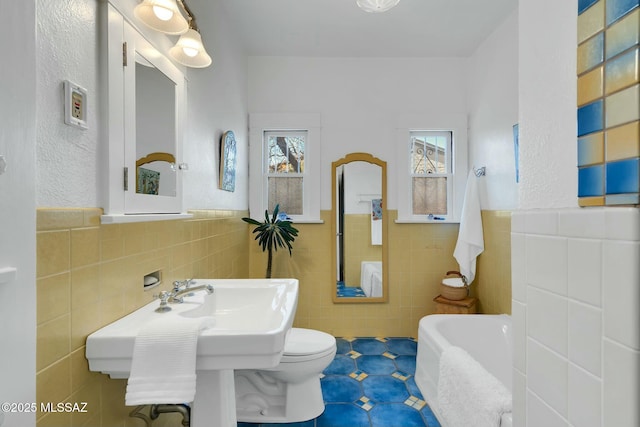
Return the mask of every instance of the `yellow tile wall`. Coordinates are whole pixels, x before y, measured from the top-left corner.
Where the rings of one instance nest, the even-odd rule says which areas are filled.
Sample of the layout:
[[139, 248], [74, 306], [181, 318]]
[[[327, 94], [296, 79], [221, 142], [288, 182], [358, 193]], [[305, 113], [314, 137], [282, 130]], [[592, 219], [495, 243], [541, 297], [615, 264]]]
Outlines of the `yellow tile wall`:
[[[125, 380], [111, 380], [107, 375], [90, 372], [84, 354], [84, 342], [88, 334], [151, 301], [152, 294], [168, 288], [173, 280], [193, 277], [230, 278], [265, 277], [266, 255], [253, 239], [250, 226], [240, 220], [247, 212], [227, 211], [196, 211], [192, 220], [112, 225], [100, 225], [101, 209], [39, 209], [37, 213], [37, 307], [38, 323], [37, 346], [37, 402], [88, 402], [89, 413], [83, 414], [38, 414], [37, 427], [65, 426], [117, 427], [138, 426], [142, 423], [129, 417], [130, 407], [124, 406]], [[458, 224], [396, 224], [397, 211], [388, 211], [390, 296], [388, 303], [366, 304], [333, 304], [331, 295], [335, 285], [330, 265], [333, 241], [330, 230], [330, 211], [322, 211], [323, 224], [295, 224], [301, 233], [294, 243], [292, 258], [286, 250], [275, 252], [273, 277], [294, 277], [300, 280], [299, 304], [294, 325], [326, 331], [336, 336], [417, 336], [418, 320], [435, 311], [434, 297], [439, 294], [440, 280], [447, 271], [459, 268], [452, 255], [458, 232]], [[487, 313], [510, 313], [510, 212], [484, 211], [485, 251], [479, 258], [477, 277], [472, 288], [475, 296], [479, 297], [481, 311]], [[142, 275], [158, 269], [163, 270], [163, 286], [148, 292], [142, 291]], [[164, 414], [154, 425], [167, 425], [180, 417]]]
[[478, 257], [477, 264], [476, 278], [471, 287], [472, 295], [479, 299], [478, 308], [481, 313], [490, 314], [511, 314], [511, 221], [511, 211], [482, 211], [482, 215], [485, 249], [483, 253]]
[[[337, 336], [417, 336], [418, 321], [423, 317], [435, 311], [434, 297], [438, 295], [441, 279], [448, 270], [458, 270], [458, 265], [453, 256], [458, 230], [458, 224], [396, 224], [397, 211], [391, 209], [388, 213], [389, 247], [389, 303], [361, 304], [357, 303], [333, 304], [331, 297], [335, 284], [334, 274], [331, 270], [331, 257], [334, 240], [331, 234], [330, 211], [322, 211], [323, 224], [294, 224], [299, 230], [299, 236], [293, 245], [293, 253], [290, 258], [287, 251], [279, 251], [274, 255], [273, 277], [297, 277], [300, 281], [300, 291], [295, 326], [322, 330]], [[485, 313], [510, 313], [511, 296], [510, 261], [510, 212], [483, 212], [483, 220], [486, 248], [478, 263], [478, 276], [474, 286]], [[250, 275], [255, 278], [264, 277], [266, 266], [266, 255], [252, 239], [250, 244], [251, 258]], [[486, 297], [487, 303], [481, 302]]]
[[[170, 288], [173, 280], [191, 277], [230, 278], [247, 277], [249, 267], [247, 228], [240, 218], [247, 215], [247, 211], [193, 211], [194, 218], [189, 220], [100, 225], [101, 209], [38, 209], [37, 214], [37, 354], [36, 398], [38, 402], [87, 402], [88, 413], [38, 413], [37, 427], [63, 426], [120, 427], [141, 425], [141, 421], [129, 417], [130, 407], [123, 406], [126, 381], [109, 379], [106, 375], [90, 372], [85, 357], [85, 341], [88, 334], [150, 302], [153, 294]], [[142, 287], [143, 275], [157, 270], [162, 270], [163, 285], [145, 292]], [[165, 424], [172, 416], [162, 416], [155, 425]]]

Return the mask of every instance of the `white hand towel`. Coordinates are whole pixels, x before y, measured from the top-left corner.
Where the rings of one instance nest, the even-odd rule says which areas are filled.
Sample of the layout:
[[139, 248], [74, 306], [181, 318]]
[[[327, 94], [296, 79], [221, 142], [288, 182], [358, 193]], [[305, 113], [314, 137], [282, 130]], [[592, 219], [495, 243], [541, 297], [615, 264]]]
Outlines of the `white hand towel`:
[[450, 346], [442, 352], [440, 361], [437, 394], [439, 411], [448, 427], [500, 427], [502, 414], [512, 412], [512, 396], [510, 390], [463, 349], [455, 346]]
[[481, 254], [484, 250], [483, 230], [479, 194], [477, 184], [477, 178], [472, 169], [468, 175], [457, 243], [454, 252], [454, 256], [458, 262], [461, 274], [465, 276], [469, 285], [474, 280], [476, 271], [476, 257]]
[[382, 245], [382, 204], [383, 203], [382, 199], [371, 199], [371, 245]]
[[161, 314], [141, 328], [135, 340], [131, 371], [128, 381], [125, 402], [129, 406], [152, 404], [188, 403], [193, 401], [196, 388], [196, 359], [197, 341], [201, 330], [213, 325], [213, 317], [191, 318]]

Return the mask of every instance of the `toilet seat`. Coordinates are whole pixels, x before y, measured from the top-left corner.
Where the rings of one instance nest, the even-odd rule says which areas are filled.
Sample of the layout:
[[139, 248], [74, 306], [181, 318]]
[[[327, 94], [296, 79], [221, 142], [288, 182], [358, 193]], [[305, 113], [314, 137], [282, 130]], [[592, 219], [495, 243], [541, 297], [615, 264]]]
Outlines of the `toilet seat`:
[[286, 338], [283, 355], [280, 363], [296, 363], [321, 358], [335, 352], [336, 346], [336, 339], [331, 335], [320, 331], [300, 328], [292, 328]]

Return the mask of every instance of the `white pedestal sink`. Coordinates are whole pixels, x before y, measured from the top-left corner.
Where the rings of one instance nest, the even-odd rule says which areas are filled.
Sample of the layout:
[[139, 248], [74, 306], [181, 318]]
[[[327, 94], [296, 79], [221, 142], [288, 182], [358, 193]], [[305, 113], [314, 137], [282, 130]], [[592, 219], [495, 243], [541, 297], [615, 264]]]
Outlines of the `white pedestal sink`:
[[234, 379], [233, 369], [258, 369], [274, 367], [278, 364], [283, 352], [286, 335], [291, 328], [297, 305], [298, 291], [298, 279], [247, 279], [219, 280], [197, 279], [195, 285], [210, 284], [216, 289], [212, 295], [201, 293], [185, 298], [183, 303], [170, 305], [172, 310], [165, 313], [154, 312], [160, 302], [155, 301], [91, 334], [86, 341], [86, 356], [89, 362], [89, 369], [107, 374], [112, 378], [129, 378], [135, 338], [142, 325], [160, 316], [184, 316], [188, 317], [211, 316], [215, 318], [214, 326], [202, 331], [198, 338], [196, 365], [197, 375], [195, 400], [191, 404], [191, 427], [236, 427]]

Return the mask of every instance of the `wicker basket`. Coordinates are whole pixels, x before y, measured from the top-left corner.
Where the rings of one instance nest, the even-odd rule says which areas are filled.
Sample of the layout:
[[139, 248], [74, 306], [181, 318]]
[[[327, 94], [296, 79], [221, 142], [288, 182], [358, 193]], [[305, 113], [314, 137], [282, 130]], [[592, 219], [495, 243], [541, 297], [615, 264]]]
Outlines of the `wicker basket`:
[[469, 287], [464, 276], [458, 272], [451, 272], [447, 272], [447, 276], [454, 275], [459, 277], [446, 277], [442, 280], [440, 293], [443, 298], [454, 301], [461, 300], [465, 299], [469, 294]]

